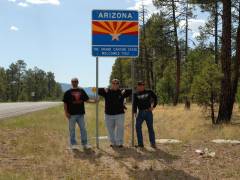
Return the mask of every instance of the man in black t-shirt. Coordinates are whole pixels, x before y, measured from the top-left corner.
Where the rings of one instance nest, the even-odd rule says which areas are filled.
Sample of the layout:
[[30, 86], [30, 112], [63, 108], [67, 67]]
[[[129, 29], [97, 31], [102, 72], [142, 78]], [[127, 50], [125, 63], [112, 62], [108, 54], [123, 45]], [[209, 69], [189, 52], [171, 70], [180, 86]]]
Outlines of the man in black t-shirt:
[[153, 112], [152, 114], [153, 109], [157, 106], [157, 97], [153, 91], [149, 90], [145, 90], [145, 87], [144, 82], [140, 81], [139, 81], [137, 85], [137, 91], [134, 95], [133, 109], [136, 117], [137, 110], [138, 108], [138, 112], [136, 120], [136, 130], [138, 142], [138, 147], [144, 147], [143, 141], [142, 130], [142, 124], [144, 121], [145, 120], [146, 122], [149, 134], [150, 144], [151, 142], [151, 147], [156, 148], [155, 137], [155, 135], [153, 125]]
[[98, 94], [103, 97], [104, 97], [105, 101], [105, 121], [108, 132], [109, 139], [111, 143], [111, 147], [123, 147], [124, 127], [124, 118], [125, 120], [124, 112], [125, 110], [124, 99], [128, 97], [132, 94], [132, 90], [130, 89], [120, 89], [119, 86], [120, 84], [118, 79], [112, 79], [112, 84], [110, 89], [100, 88], [99, 87]]
[[92, 103], [97, 101], [89, 100], [89, 98], [84, 89], [78, 87], [78, 78], [74, 78], [71, 80], [72, 88], [65, 92], [63, 99], [65, 115], [69, 122], [70, 145], [70, 147], [73, 149], [77, 148], [77, 144], [75, 136], [75, 127], [76, 123], [77, 123], [80, 129], [81, 139], [81, 143], [85, 150], [90, 148], [89, 144], [88, 146], [87, 132], [85, 126], [85, 122], [84, 118], [85, 110], [84, 102], [88, 102]]

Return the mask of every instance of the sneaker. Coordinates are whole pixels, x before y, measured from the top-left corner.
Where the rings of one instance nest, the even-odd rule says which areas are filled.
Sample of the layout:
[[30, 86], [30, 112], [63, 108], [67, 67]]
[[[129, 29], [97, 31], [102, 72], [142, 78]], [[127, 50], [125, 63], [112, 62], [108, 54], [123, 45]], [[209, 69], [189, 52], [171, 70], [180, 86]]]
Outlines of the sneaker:
[[112, 148], [115, 148], [116, 146], [117, 145], [110, 144], [111, 149]]
[[70, 149], [74, 150], [79, 149], [78, 145], [70, 145]]
[[151, 146], [152, 148], [157, 149], [157, 148], [156, 144], [151, 144]]
[[86, 150], [87, 150], [91, 149], [91, 146], [87, 144], [85, 145], [83, 145], [83, 149]]
[[139, 148], [144, 148], [144, 145], [137, 145], [134, 147]]
[[123, 148], [125, 146], [121, 145], [116, 146], [119, 148]]

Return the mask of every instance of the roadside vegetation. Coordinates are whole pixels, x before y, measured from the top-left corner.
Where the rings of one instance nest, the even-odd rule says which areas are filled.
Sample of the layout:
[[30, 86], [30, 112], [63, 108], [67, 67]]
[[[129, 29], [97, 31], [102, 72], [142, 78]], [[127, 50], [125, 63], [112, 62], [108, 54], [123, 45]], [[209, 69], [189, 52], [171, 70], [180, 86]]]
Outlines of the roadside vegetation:
[[46, 72], [36, 67], [32, 69], [27, 69], [27, 64], [22, 60], [18, 60], [17, 62], [10, 64], [7, 69], [0, 67], [0, 102], [7, 102], [28, 101], [32, 101], [55, 100], [59, 100], [62, 96], [62, 90], [60, 84], [56, 82], [55, 78], [54, 73], [50, 72]]

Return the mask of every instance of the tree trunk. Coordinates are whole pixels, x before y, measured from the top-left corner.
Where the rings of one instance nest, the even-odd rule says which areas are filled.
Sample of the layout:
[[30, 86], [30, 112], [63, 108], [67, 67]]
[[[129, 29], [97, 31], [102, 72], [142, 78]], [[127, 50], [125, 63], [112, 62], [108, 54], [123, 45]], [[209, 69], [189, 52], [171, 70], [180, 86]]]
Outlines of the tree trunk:
[[[234, 105], [237, 91], [238, 87], [239, 78], [240, 72], [239, 74], [240, 62], [240, 8], [239, 10], [239, 22], [237, 32], [237, 39], [236, 54], [236, 58], [234, 64], [234, 71], [233, 78], [232, 89], [231, 104], [229, 108], [231, 111], [232, 113]], [[240, 1], [239, 3], [239, 9], [240, 7]]]
[[216, 124], [215, 119], [214, 105], [214, 92], [211, 92], [211, 101], [210, 99], [211, 103], [211, 114], [212, 124]]
[[[186, 18], [185, 16], [186, 20], [185, 18], [186, 23], [185, 32], [185, 61], [187, 61], [188, 51], [188, 47], [189, 49], [188, 44], [188, 32], [189, 28], [188, 30], [189, 24], [188, 20], [189, 12], [189, 4], [188, 0], [186, 0]], [[188, 94], [185, 99], [185, 109], [190, 110], [191, 106], [191, 103], [188, 97]]]
[[232, 102], [232, 94], [231, 73], [231, 29], [232, 31], [231, 24], [231, 0], [222, 0], [223, 4], [223, 17], [222, 40], [221, 61], [222, 67], [222, 71], [224, 76], [221, 83], [221, 91], [220, 100], [219, 111], [217, 121], [217, 123], [225, 123], [230, 122], [232, 114], [232, 110], [231, 106]]
[[139, 61], [135, 61], [138, 63], [138, 68], [137, 75], [138, 73], [137, 78], [139, 80], [144, 80], [144, 76], [142, 75], [144, 75], [143, 66], [144, 68], [143, 63], [143, 53], [144, 55], [143, 51], [143, 47], [141, 46], [140, 46], [140, 54]]
[[151, 85], [150, 72], [151, 72], [150, 67], [151, 69], [150, 65], [148, 53], [147, 48], [147, 47], [144, 43], [144, 53], [145, 51], [144, 56], [145, 63], [146, 73], [145, 71], [146, 75], [147, 87], [151, 89]]
[[154, 91], [156, 91], [154, 80], [154, 76], [153, 67], [153, 59], [150, 63], [150, 70], [151, 84], [151, 89]]
[[125, 86], [125, 84], [123, 78], [123, 74], [122, 61], [123, 60], [119, 59], [119, 79], [120, 83], [124, 88]]
[[218, 64], [218, 0], [215, 0], [215, 63]]
[[191, 106], [191, 103], [188, 97], [186, 97], [185, 100], [185, 108], [186, 110], [190, 110]]
[[188, 26], [189, 28], [188, 20], [188, 16], [189, 12], [187, 11], [189, 11], [189, 7], [188, 0], [186, 0], [186, 20], [185, 35], [185, 42], [186, 40], [185, 45], [185, 60], [187, 58], [188, 54]]
[[176, 89], [174, 101], [174, 105], [177, 105], [178, 103], [179, 98], [180, 84], [180, 63], [181, 59], [180, 54], [179, 43], [177, 30], [176, 13], [176, 8], [174, 0], [170, 1], [172, 2], [172, 9], [173, 17], [174, 33], [175, 44], [176, 56]]

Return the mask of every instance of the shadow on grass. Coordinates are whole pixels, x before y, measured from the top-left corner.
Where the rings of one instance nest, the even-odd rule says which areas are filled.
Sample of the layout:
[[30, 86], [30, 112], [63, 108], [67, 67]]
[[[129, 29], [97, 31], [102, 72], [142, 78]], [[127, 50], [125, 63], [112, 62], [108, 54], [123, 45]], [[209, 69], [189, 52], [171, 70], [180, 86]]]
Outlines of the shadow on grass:
[[181, 170], [177, 170], [172, 168], [173, 169], [155, 170], [135, 170], [133, 171], [131, 170], [129, 175], [134, 179], [144, 179], [153, 180], [157, 179], [162, 180], [175, 180], [173, 179], [182, 180], [200, 180], [200, 179], [190, 175], [185, 172]]
[[138, 161], [138, 162], [146, 160], [162, 160], [167, 163], [171, 163], [175, 160], [179, 159], [181, 157], [174, 155], [170, 154], [160, 149], [157, 149], [153, 151], [150, 151], [146, 149], [140, 150], [135, 148], [129, 147], [126, 147], [122, 148], [113, 148], [113, 149], [117, 154], [117, 156], [114, 156], [107, 152], [103, 150], [100, 150], [117, 160], [121, 160], [122, 159], [131, 157]]
[[97, 153], [92, 149], [84, 150], [82, 151], [77, 149], [73, 149], [75, 150], [72, 150], [73, 156], [75, 159], [79, 159], [88, 160], [93, 163], [95, 163], [98, 161], [95, 161], [103, 155], [101, 153]]
[[[168, 164], [170, 164], [174, 161], [181, 158], [179, 156], [173, 155], [160, 149], [152, 150], [144, 149], [141, 151], [135, 148], [129, 147], [118, 149], [120, 148], [113, 148], [113, 149], [117, 155], [118, 156], [112, 155], [112, 154], [101, 149], [102, 152], [115, 159], [121, 166], [126, 168], [129, 176], [130, 177], [134, 179], [146, 179], [150, 180], [155, 179], [160, 179], [166, 180], [170, 179], [191, 180], [198, 180], [200, 179], [193, 176], [192, 176], [181, 170], [177, 170], [173, 168]], [[130, 167], [126, 164], [124, 159], [131, 157], [135, 160], [137, 165], [138, 164], [146, 160], [155, 160], [159, 161], [165, 165], [165, 168], [162, 170], [155, 170], [156, 167], [152, 167], [147, 169], [140, 169], [138, 166], [135, 170], [134, 167]]]

